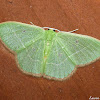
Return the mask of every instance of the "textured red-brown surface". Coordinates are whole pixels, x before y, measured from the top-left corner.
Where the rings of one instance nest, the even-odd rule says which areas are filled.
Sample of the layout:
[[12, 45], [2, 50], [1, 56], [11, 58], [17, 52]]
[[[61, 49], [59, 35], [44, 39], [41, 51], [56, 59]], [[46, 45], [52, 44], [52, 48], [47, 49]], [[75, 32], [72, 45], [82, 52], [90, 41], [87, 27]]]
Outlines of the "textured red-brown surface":
[[[96, 97], [100, 97], [100, 60], [97, 61], [87, 66], [82, 68], [78, 68], [77, 70], [70, 79], [61, 82], [57, 81], [48, 80], [43, 78], [38, 78], [30, 76], [24, 74], [19, 70], [15, 61], [14, 55], [12, 54], [6, 49], [5, 48], [1, 42], [0, 43], [0, 100], [89, 100], [89, 96]], [[36, 25], [41, 27], [46, 26], [53, 27], [63, 31], [70, 31], [77, 28], [80, 30], [76, 32], [79, 34], [86, 34], [94, 37], [100, 39], [100, 0], [0, 0], [0, 22], [9, 21], [18, 21], [28, 23], [32, 22]]]

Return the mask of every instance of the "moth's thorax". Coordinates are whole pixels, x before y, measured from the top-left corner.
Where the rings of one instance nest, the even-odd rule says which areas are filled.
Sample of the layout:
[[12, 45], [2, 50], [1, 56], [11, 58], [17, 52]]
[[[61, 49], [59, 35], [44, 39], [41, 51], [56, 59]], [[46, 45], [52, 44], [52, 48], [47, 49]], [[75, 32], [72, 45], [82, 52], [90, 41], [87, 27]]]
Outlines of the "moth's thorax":
[[56, 34], [57, 33], [52, 30], [45, 30], [45, 37], [47, 41], [52, 41], [53, 38]]
[[54, 37], [55, 37], [57, 33], [52, 30], [45, 30], [45, 44], [44, 57], [45, 61], [46, 60], [49, 52], [52, 45], [52, 41]]

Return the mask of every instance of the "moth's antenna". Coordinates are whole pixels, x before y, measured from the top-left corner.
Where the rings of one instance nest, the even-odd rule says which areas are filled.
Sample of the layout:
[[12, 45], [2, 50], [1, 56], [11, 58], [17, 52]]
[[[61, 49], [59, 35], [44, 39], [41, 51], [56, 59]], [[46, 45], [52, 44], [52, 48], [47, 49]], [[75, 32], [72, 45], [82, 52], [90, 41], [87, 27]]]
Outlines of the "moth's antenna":
[[67, 31], [71, 33], [76, 31], [80, 29], [76, 29], [72, 31]]

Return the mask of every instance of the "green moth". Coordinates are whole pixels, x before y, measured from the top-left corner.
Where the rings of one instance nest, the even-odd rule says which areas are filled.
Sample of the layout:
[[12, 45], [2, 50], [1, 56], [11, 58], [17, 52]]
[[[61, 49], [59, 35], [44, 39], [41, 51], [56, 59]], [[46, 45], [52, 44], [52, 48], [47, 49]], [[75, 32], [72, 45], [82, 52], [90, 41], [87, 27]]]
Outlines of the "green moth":
[[46, 30], [43, 28], [38, 26], [32, 25], [27, 24], [18, 22], [5, 22], [0, 24], [0, 37], [2, 41], [5, 45], [10, 50], [16, 55], [16, 60], [20, 69], [25, 73], [28, 74], [35, 76], [41, 77], [42, 76], [51, 79], [59, 80], [63, 80], [67, 78], [72, 75], [73, 71], [74, 73], [76, 69], [78, 67], [84, 66], [93, 62], [100, 58], [100, 40], [97, 39], [86, 35], [82, 35], [70, 32], [66, 32], [62, 31], [56, 32], [52, 29]]

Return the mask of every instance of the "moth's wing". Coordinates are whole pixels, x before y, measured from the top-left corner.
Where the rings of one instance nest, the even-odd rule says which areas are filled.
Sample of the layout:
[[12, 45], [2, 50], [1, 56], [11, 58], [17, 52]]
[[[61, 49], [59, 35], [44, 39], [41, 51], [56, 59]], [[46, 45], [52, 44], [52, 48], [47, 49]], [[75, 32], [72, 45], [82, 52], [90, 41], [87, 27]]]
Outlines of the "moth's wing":
[[0, 26], [0, 37], [1, 39], [7, 47], [15, 52], [16, 52], [17, 56], [17, 59], [20, 66], [22, 70], [31, 74], [40, 74], [42, 70], [43, 53], [44, 47], [44, 43], [43, 38], [44, 34], [44, 30], [40, 27], [34, 25], [30, 25], [17, 22], [7, 22], [5, 23], [1, 23]]
[[52, 45], [52, 47], [48, 56], [45, 69], [45, 74], [46, 76], [44, 77], [52, 76], [48, 78], [50, 78], [53, 77], [59, 80], [59, 79], [63, 79], [67, 77], [75, 68], [76, 65], [83, 65], [91, 63], [91, 62], [96, 60], [96, 59], [100, 58], [100, 41], [96, 39], [89, 36], [83, 35], [79, 35], [74, 33], [64, 32], [59, 32], [54, 39]]
[[64, 32], [66, 33], [60, 32], [57, 37], [58, 37], [58, 41], [59, 41], [66, 51], [70, 59], [74, 62], [75, 62], [76, 65], [82, 65], [87, 64], [99, 58], [100, 58], [100, 40], [97, 39], [86, 35], [81, 35], [74, 33]]
[[18, 62], [21, 67], [23, 71], [27, 72], [36, 76], [42, 76], [43, 70], [43, 58], [44, 60], [43, 56], [44, 57], [43, 53], [44, 49], [44, 43], [43, 39], [39, 39], [39, 40], [34, 41], [32, 44], [22, 51], [18, 53], [17, 52], [17, 56]]
[[30, 25], [22, 23], [16, 22], [4, 22], [6, 23], [1, 23], [0, 26], [0, 37], [2, 40], [8, 47], [9, 48], [14, 51], [16, 52], [20, 50], [21, 49], [25, 48], [25, 46], [32, 44], [32, 42], [36, 41], [36, 40], [42, 36], [44, 31], [43, 29], [39, 27], [34, 25]]

